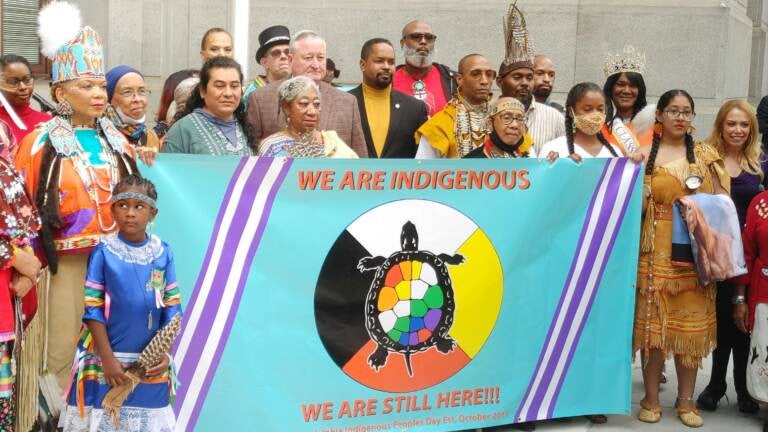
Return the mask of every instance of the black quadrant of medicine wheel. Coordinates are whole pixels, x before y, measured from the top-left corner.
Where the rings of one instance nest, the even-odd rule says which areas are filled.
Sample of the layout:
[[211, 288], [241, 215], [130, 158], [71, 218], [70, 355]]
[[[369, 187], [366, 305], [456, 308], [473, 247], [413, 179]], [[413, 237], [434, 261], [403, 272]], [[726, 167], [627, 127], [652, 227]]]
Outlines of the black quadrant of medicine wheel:
[[337, 239], [329, 251], [321, 269], [315, 293], [315, 315], [316, 323], [323, 345], [335, 363], [341, 368], [370, 340], [365, 324], [365, 303], [373, 275], [369, 272], [362, 274], [356, 267], [361, 258], [373, 255], [346, 229]]

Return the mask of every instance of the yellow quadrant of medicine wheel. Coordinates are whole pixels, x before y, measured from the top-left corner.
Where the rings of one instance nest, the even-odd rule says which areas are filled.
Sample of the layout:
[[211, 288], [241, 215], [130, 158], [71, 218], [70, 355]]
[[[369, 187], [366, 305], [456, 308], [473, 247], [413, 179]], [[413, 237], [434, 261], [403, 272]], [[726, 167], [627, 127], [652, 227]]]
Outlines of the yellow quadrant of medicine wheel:
[[448, 265], [454, 292], [456, 306], [453, 325], [449, 333], [465, 353], [471, 358], [475, 357], [489, 336], [496, 322], [500, 310], [503, 291], [503, 277], [501, 265], [497, 254], [491, 242], [481, 229], [477, 229], [459, 248], [456, 252], [464, 256], [465, 262], [460, 265]]

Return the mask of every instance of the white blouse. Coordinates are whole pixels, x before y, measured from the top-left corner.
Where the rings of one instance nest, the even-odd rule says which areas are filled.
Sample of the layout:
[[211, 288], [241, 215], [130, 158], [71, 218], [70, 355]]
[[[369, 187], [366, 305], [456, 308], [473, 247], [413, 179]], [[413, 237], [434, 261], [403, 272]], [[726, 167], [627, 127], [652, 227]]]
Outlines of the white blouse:
[[[550, 151], [554, 151], [558, 153], [560, 157], [567, 157], [569, 154], [566, 137], [562, 136], [543, 145], [537, 157], [546, 158]], [[599, 154], [595, 156], [592, 155], [582, 148], [578, 143], [574, 142], [574, 152], [583, 158], [609, 158], [614, 157], [606, 146], [602, 146]], [[611, 144], [617, 155], [622, 156], [622, 151], [615, 145]]]

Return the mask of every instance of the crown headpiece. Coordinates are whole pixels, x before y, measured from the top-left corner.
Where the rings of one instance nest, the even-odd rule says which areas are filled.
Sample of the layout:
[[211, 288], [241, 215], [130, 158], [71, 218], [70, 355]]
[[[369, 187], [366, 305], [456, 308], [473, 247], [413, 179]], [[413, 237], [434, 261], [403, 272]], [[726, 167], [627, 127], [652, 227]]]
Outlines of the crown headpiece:
[[613, 54], [608, 54], [603, 68], [606, 78], [618, 73], [635, 72], [640, 74], [644, 74], [646, 66], [646, 58], [645, 53], [630, 45], [626, 45], [621, 53]]

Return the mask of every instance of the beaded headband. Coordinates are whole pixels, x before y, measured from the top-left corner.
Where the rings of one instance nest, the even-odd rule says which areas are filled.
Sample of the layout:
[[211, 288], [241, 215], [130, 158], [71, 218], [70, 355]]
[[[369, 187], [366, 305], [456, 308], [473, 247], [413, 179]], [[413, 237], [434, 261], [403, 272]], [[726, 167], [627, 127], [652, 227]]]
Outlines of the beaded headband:
[[496, 115], [506, 111], [519, 111], [525, 113], [525, 108], [523, 104], [515, 98], [507, 97], [502, 97], [497, 100], [492, 106], [489, 115], [494, 118]]
[[137, 200], [142, 201], [150, 205], [151, 207], [156, 208], [156, 201], [147, 195], [139, 192], [127, 191], [129, 192], [122, 192], [112, 197], [112, 203], [115, 203], [121, 200], [129, 199], [133, 199]]

